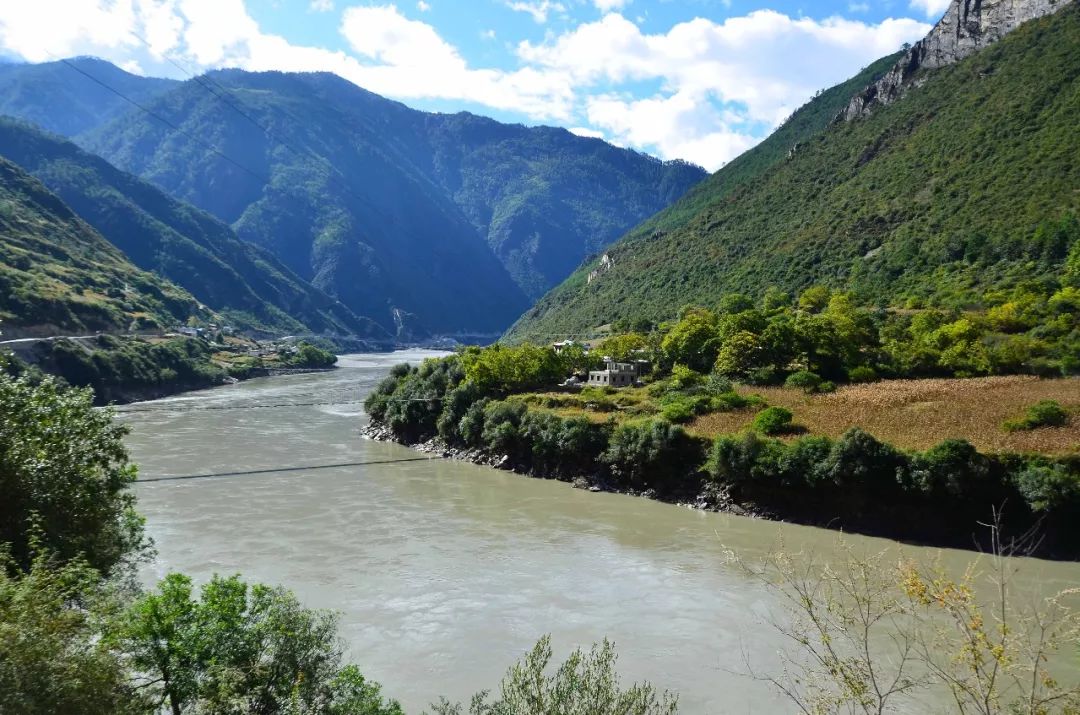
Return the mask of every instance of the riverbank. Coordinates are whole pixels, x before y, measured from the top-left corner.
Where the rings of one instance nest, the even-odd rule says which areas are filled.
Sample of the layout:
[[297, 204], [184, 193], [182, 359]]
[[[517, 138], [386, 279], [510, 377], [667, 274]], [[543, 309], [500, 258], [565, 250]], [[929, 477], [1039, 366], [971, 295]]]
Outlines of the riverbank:
[[[563, 366], [545, 349], [527, 347], [468, 352], [415, 366], [396, 365], [364, 403], [370, 419], [369, 436], [476, 463], [606, 491], [644, 496], [667, 502], [930, 545], [983, 550], [989, 548], [987, 523], [1001, 523], [1003, 539], [1046, 558], [1074, 560], [1080, 557], [1080, 456], [982, 451], [960, 434], [921, 450], [897, 447], [856, 424], [833, 438], [791, 423], [791, 411], [734, 392], [729, 382], [696, 376], [689, 389], [682, 373], [661, 379], [644, 390], [650, 400], [624, 405], [620, 393], [583, 389], [570, 410], [568, 397], [535, 395], [536, 385], [551, 384]], [[691, 417], [699, 404], [716, 413], [733, 413], [750, 420], [750, 428], [705, 436], [674, 422], [684, 412]], [[509, 377], [505, 384], [493, 382], [496, 367]], [[600, 421], [592, 412], [607, 407]], [[887, 380], [874, 389], [888, 390]]]
[[93, 388], [95, 405], [122, 404], [163, 398], [180, 393], [205, 389], [259, 377], [320, 371], [333, 369], [337, 359], [334, 354], [304, 342], [280, 342], [261, 344], [249, 339], [219, 336], [214, 339], [173, 335], [142, 337], [101, 335], [83, 337], [51, 339], [23, 343], [12, 353], [26, 369], [35, 369], [54, 376], [75, 387]]
[[[437, 436], [416, 442], [399, 439], [386, 425], [370, 422], [359, 430], [362, 437], [373, 441], [397, 444], [439, 458], [496, 469], [528, 478], [562, 482], [571, 488], [590, 492], [632, 496], [700, 511], [841, 531], [869, 537], [884, 538], [915, 546], [946, 548], [984, 552], [990, 534], [985, 522], [967, 530], [956, 530], [956, 521], [950, 521], [937, 511], [919, 514], [904, 510], [897, 513], [877, 510], [860, 518], [840, 514], [828, 500], [796, 498], [781, 506], [763, 504], [752, 499], [739, 499], [738, 490], [710, 481], [702, 471], [687, 472], [677, 489], [659, 491], [655, 488], [635, 489], [620, 485], [598, 472], [582, 473], [571, 477], [542, 474], [508, 454], [499, 454], [480, 448], [466, 448], [454, 446]], [[1054, 533], [1044, 532], [1016, 542], [1021, 555], [1060, 561], [1080, 561], [1080, 555], [1057, 545], [1062, 537], [1055, 526]], [[1011, 529], [1018, 538], [1018, 529]]]

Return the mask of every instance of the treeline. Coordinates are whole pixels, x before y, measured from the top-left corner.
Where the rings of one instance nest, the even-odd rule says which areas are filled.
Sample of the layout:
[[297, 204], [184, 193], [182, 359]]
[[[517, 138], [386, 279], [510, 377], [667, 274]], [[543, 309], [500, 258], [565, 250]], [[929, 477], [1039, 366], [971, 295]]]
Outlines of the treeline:
[[[398, 365], [365, 402], [370, 418], [407, 444], [437, 437], [451, 447], [476, 450], [506, 460], [516, 471], [570, 481], [580, 476], [610, 488], [682, 501], [704, 494], [788, 518], [892, 535], [969, 546], [978, 522], [1003, 509], [1006, 526], [1019, 532], [1038, 524], [1044, 530], [1043, 553], [1075, 557], [1080, 551], [1080, 535], [1074, 525], [1080, 516], [1080, 458], [981, 454], [965, 440], [949, 440], [926, 452], [907, 452], [893, 447], [856, 428], [836, 440], [810, 435], [786, 443], [764, 435], [782, 430], [791, 416], [763, 410], [757, 431], [709, 440], [692, 435], [663, 415], [597, 423], [582, 415], [565, 417], [543, 408], [532, 408], [513, 394], [550, 384], [567, 373], [573, 358], [531, 345], [508, 347], [497, 345], [411, 366]], [[710, 409], [737, 409], [729, 400], [739, 399], [719, 377], [688, 379], [689, 369], [682, 367], [661, 383], [684, 404], [708, 404]]]
[[858, 305], [850, 294], [812, 286], [793, 300], [789, 294], [772, 288], [756, 305], [749, 297], [730, 293], [715, 308], [685, 307], [676, 321], [658, 326], [648, 334], [632, 333], [622, 340], [633, 339], [663, 366], [685, 365], [703, 373], [715, 372], [752, 384], [778, 384], [794, 373], [808, 372], [830, 382], [866, 381], [884, 377], [960, 377], [1021, 373], [1056, 376], [1080, 373], [1080, 250], [1076, 252], [1075, 278], [1070, 272], [1067, 286], [1033, 281], [987, 297], [992, 306], [983, 312], [910, 309], [897, 311]]

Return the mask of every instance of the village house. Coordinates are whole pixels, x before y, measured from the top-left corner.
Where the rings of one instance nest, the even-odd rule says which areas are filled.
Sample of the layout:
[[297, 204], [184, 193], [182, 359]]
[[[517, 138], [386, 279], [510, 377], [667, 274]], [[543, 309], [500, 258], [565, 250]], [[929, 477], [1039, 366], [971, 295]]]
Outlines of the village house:
[[635, 385], [651, 368], [650, 363], [644, 359], [626, 363], [615, 362], [611, 357], [604, 357], [605, 369], [590, 371], [587, 385], [597, 387], [626, 387]]

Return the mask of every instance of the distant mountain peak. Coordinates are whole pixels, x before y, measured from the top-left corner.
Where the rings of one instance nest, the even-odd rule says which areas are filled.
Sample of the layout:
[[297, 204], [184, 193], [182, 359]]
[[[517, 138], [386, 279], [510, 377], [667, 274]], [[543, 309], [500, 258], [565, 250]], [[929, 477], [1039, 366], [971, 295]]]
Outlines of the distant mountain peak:
[[910, 87], [918, 84], [917, 74], [922, 70], [931, 70], [953, 64], [987, 46], [994, 43], [1026, 22], [1053, 13], [1070, 4], [1074, 0], [953, 0], [945, 14], [927, 36], [912, 46], [887, 74], [852, 97], [848, 105], [837, 117], [837, 121], [849, 121], [869, 115], [877, 107], [887, 105], [902, 97]]

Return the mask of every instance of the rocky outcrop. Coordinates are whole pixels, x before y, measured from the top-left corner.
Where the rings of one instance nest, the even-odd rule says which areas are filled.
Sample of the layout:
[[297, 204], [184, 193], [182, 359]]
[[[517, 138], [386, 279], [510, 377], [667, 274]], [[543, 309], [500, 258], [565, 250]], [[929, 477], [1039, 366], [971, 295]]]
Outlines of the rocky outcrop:
[[853, 97], [837, 118], [838, 121], [849, 121], [870, 115], [876, 107], [890, 104], [904, 95], [908, 89], [919, 84], [921, 70], [931, 70], [952, 64], [999, 40], [1025, 22], [1053, 13], [1069, 4], [1074, 0], [953, 0], [945, 15], [926, 37], [911, 47], [888, 73]]

